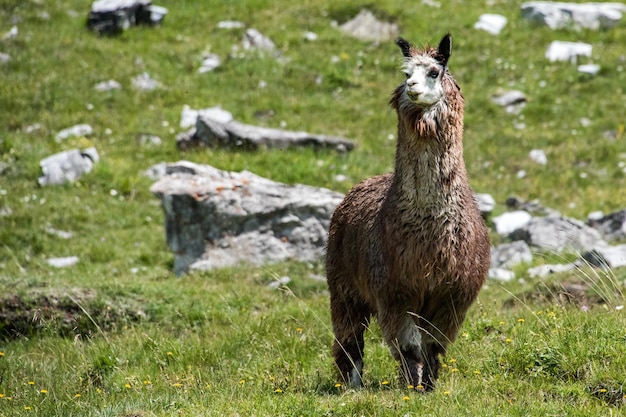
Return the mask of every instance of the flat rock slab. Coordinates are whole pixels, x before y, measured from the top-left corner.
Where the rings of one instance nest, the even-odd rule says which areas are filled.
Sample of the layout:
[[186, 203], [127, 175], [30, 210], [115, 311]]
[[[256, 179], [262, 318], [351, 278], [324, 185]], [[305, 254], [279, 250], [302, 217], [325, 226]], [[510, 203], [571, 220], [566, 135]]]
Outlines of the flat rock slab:
[[318, 259], [322, 256], [327, 240], [327, 230], [333, 211], [343, 198], [342, 194], [326, 189], [303, 185], [291, 185], [275, 182], [246, 171], [238, 172], [223, 171], [210, 166], [181, 161], [167, 166], [166, 175], [152, 186], [151, 190], [161, 201], [164, 212], [167, 243], [175, 254], [174, 269], [178, 275], [193, 269], [210, 269], [248, 263], [257, 265], [291, 259], [306, 261]]
[[200, 145], [210, 147], [236, 148], [250, 150], [256, 150], [262, 148], [274, 148], [283, 149], [295, 147], [309, 147], [334, 149], [341, 152], [349, 151], [354, 149], [354, 142], [345, 138], [319, 134], [313, 134], [302, 131], [292, 131], [258, 126], [241, 123], [233, 119], [230, 113], [219, 108], [212, 108], [195, 111], [184, 107], [181, 119], [181, 125], [196, 115], [195, 129], [177, 136], [177, 148], [184, 150]]
[[525, 225], [512, 232], [509, 236], [514, 240], [523, 240], [529, 245], [544, 250], [553, 251], [558, 253], [565, 252], [583, 252], [592, 250], [599, 245], [604, 243], [602, 237], [598, 231], [577, 220], [561, 216], [549, 216], [540, 218], [533, 218]]
[[46, 157], [40, 161], [42, 176], [38, 178], [38, 182], [41, 186], [50, 185], [61, 185], [67, 182], [73, 182], [85, 174], [91, 172], [95, 163], [99, 161], [99, 156], [96, 149], [92, 147], [84, 150], [74, 149], [68, 150]]

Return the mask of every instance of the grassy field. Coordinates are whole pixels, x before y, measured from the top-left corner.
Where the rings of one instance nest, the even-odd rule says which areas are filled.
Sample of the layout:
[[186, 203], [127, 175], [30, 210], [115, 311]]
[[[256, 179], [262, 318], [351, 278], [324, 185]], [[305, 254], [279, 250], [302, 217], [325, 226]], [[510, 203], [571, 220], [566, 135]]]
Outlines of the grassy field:
[[[396, 367], [374, 323], [366, 335], [365, 390], [353, 391], [341, 386], [333, 373], [328, 299], [322, 263], [286, 263], [256, 268], [245, 266], [176, 278], [172, 272], [173, 256], [166, 246], [161, 208], [142, 172], [157, 162], [185, 159], [229, 170], [247, 170], [278, 181], [323, 186], [344, 192], [359, 179], [392, 170], [396, 116], [386, 103], [403, 76], [398, 70], [400, 54], [393, 42], [377, 45], [348, 38], [330, 24], [346, 21], [358, 12], [363, 2], [319, 0], [159, 1], [170, 10], [162, 27], [136, 27], [115, 38], [98, 37], [84, 28], [90, 2], [76, 0], [0, 1], [0, 50], [12, 58], [0, 67], [0, 334], [0, 416], [344, 416], [504, 416], [605, 416], [626, 414], [626, 321], [623, 290], [626, 272], [582, 270], [539, 282], [529, 279], [521, 267], [518, 282], [488, 283], [446, 358], [437, 390], [428, 396], [411, 393], [398, 382]], [[625, 139], [626, 21], [607, 31], [550, 30], [521, 20], [518, 2], [451, 1], [436, 9], [416, 2], [382, 0], [368, 6], [379, 16], [397, 21], [404, 37], [419, 45], [434, 44], [449, 30], [455, 39], [450, 66], [466, 97], [465, 156], [474, 190], [494, 195], [502, 213], [504, 200], [511, 195], [534, 200], [581, 220], [597, 209], [606, 213], [626, 207]], [[346, 155], [308, 150], [241, 152], [205, 149], [180, 153], [174, 143], [183, 104], [198, 108], [220, 105], [244, 123], [344, 136], [358, 141], [358, 149]], [[61, 150], [95, 145], [101, 158], [94, 171], [70, 185], [39, 188], [39, 160]], [[578, 73], [573, 63], [548, 63], [543, 54], [551, 40], [585, 41], [594, 44], [593, 58], [580, 61], [600, 63], [602, 71], [594, 77]], [[244, 31], [216, 29], [218, 20], [240, 20], [274, 40], [281, 57], [231, 53]], [[528, 104], [520, 115], [510, 115], [490, 101], [493, 94], [517, 88], [527, 94]], [[472, 29], [480, 13], [503, 13], [510, 21], [498, 37]], [[567, 304], [558, 293], [559, 281], [588, 283], [592, 288], [587, 296]], [[54, 137], [60, 129], [84, 122], [94, 127], [94, 135], [57, 142]], [[146, 71], [163, 86], [149, 93], [133, 90], [130, 80]], [[212, 73], [198, 74], [203, 52], [217, 53], [224, 63]], [[46, 264], [48, 258], [76, 255], [81, 261], [69, 269], [54, 269]], [[115, 78], [123, 87], [106, 93], [93, 90], [95, 83]], [[531, 149], [544, 149], [549, 164], [537, 165], [527, 157]], [[162, 137], [161, 146], [142, 144], [138, 139], [145, 132]], [[293, 279], [288, 286], [273, 290], [267, 285], [285, 275]], [[560, 254], [544, 254], [535, 263], [558, 261]], [[14, 24], [20, 29], [17, 38], [2, 39]], [[50, 228], [73, 233], [69, 240], [49, 232]], [[305, 30], [319, 34], [314, 42], [304, 40]]]

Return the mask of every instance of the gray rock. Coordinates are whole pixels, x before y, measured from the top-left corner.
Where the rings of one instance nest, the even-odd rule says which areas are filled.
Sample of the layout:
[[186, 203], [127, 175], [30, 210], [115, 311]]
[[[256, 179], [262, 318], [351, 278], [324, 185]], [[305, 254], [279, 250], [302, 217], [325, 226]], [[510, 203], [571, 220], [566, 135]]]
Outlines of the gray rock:
[[492, 212], [496, 205], [495, 199], [489, 194], [479, 193], [474, 193], [474, 197], [483, 216], [486, 216]]
[[5, 40], [15, 39], [18, 35], [19, 31], [17, 26], [13, 26], [11, 29], [2, 36], [2, 39]]
[[327, 240], [327, 229], [332, 213], [344, 195], [325, 189], [302, 185], [288, 185], [272, 181], [245, 171], [239, 173], [222, 171], [210, 166], [181, 161], [167, 166], [167, 175], [152, 186], [151, 190], [161, 201], [165, 215], [167, 243], [174, 253], [174, 269], [178, 275], [192, 268], [214, 268], [237, 265], [243, 262], [259, 265], [264, 263], [293, 259], [306, 261], [315, 260], [322, 256]]
[[79, 262], [79, 258], [76, 256], [69, 256], [71, 257], [50, 258], [45, 261], [50, 265], [56, 268], [63, 268], [72, 266]]
[[55, 138], [57, 142], [67, 139], [71, 137], [89, 136], [93, 133], [93, 129], [90, 125], [86, 124], [79, 124], [62, 130], [55, 135]]
[[620, 211], [614, 212], [604, 216], [601, 212], [589, 217], [586, 224], [597, 230], [609, 241], [626, 239], [626, 209]]
[[232, 21], [228, 20], [230, 21], [221, 21], [217, 23], [217, 28], [220, 29], [238, 29], [246, 27], [244, 26], [246, 25], [242, 22], [238, 21]]
[[110, 91], [116, 89], [121, 89], [121, 84], [115, 80], [110, 79], [112, 80], [104, 81], [99, 83], [94, 86], [94, 89], [98, 91]]
[[0, 64], [7, 64], [11, 59], [10, 55], [5, 53], [0, 52]]
[[38, 182], [41, 186], [48, 185], [58, 185], [74, 181], [92, 170], [94, 163], [98, 161], [97, 152], [95, 148], [89, 148], [81, 152], [77, 149], [69, 150], [55, 154], [41, 160], [40, 164], [43, 176], [39, 177]]
[[615, 246], [610, 246], [605, 244], [601, 244], [596, 246], [593, 250], [584, 253], [582, 257], [585, 261], [594, 266], [602, 268], [616, 268], [626, 266], [626, 244]]
[[509, 236], [514, 240], [523, 240], [529, 245], [544, 250], [553, 251], [559, 253], [566, 251], [571, 252], [582, 252], [591, 250], [603, 242], [601, 235], [598, 231], [577, 220], [561, 216], [549, 216], [540, 218], [532, 218], [528, 224], [512, 232]]
[[590, 57], [592, 53], [592, 45], [587, 43], [579, 42], [552, 41], [545, 54], [546, 58], [552, 62], [561, 61], [568, 61], [575, 64], [579, 56]]
[[526, 105], [527, 99], [524, 93], [520, 91], [516, 90], [512, 90], [492, 97], [492, 102], [501, 106], [505, 108], [508, 113], [514, 114], [518, 114]]
[[[342, 152], [351, 150], [355, 147], [353, 142], [344, 138], [325, 135], [316, 135], [301, 131], [290, 131], [281, 129], [269, 128], [245, 124], [232, 120], [232, 115], [219, 108], [213, 108], [197, 112], [196, 129], [177, 136], [177, 142], [179, 149], [186, 149], [197, 146], [236, 148], [252, 150], [262, 148], [275, 148], [284, 149], [292, 147], [299, 147], [308, 146], [316, 148], [330, 148]], [[193, 110], [183, 108], [184, 113], [181, 119], [181, 124], [191, 116]]]
[[188, 128], [196, 125], [197, 120], [200, 115], [207, 117], [222, 123], [227, 123], [233, 120], [233, 114], [219, 107], [214, 107], [195, 110], [184, 104], [181, 112], [180, 127], [183, 128]]
[[505, 282], [509, 282], [515, 278], [515, 272], [502, 268], [490, 268], [488, 272], [488, 278], [499, 281]]
[[546, 25], [552, 29], [560, 29], [572, 27], [579, 29], [592, 29], [592, 30], [612, 28], [621, 20], [626, 9], [626, 5], [621, 3], [580, 3], [582, 4], [559, 2], [535, 1], [522, 4], [521, 9], [523, 17], [531, 21], [541, 24]]
[[565, 272], [570, 271], [577, 268], [576, 264], [571, 263], [569, 264], [555, 264], [541, 265], [531, 268], [527, 270], [529, 277], [534, 278], [542, 278], [552, 274]]
[[201, 65], [198, 71], [200, 73], [204, 73], [212, 71], [217, 68], [221, 65], [221, 61], [218, 55], [214, 54], [207, 54], [203, 57]]
[[73, 233], [71, 232], [56, 229], [52, 227], [48, 226], [47, 228], [46, 226], [46, 232], [49, 234], [54, 235], [60, 238], [65, 240], [69, 239], [73, 237]]
[[283, 276], [276, 280], [271, 282], [268, 286], [269, 288], [276, 289], [288, 284], [291, 282], [291, 278], [287, 276]]
[[501, 31], [506, 25], [507, 21], [507, 17], [497, 14], [484, 14], [479, 17], [479, 21], [475, 23], [474, 28], [476, 29], [483, 30], [493, 35], [498, 35]]
[[534, 149], [529, 152], [529, 158], [535, 162], [542, 165], [546, 165], [547, 163], [547, 157], [544, 151], [539, 149]]
[[133, 78], [131, 81], [132, 86], [136, 89], [142, 91], [151, 91], [160, 88], [160, 83], [152, 78], [147, 72], [145, 72]]
[[579, 72], [591, 75], [597, 75], [601, 69], [600, 65], [596, 64], [585, 64], [583, 65], [579, 65], [577, 68]]
[[501, 235], [507, 235], [516, 230], [525, 226], [530, 222], [532, 218], [531, 214], [526, 211], [522, 210], [516, 210], [518, 211], [507, 212], [500, 215], [492, 219], [497, 233]]
[[256, 29], [252, 28], [248, 28], [245, 32], [242, 44], [244, 50], [256, 50], [261, 51], [272, 52], [276, 50], [274, 42]]
[[392, 40], [398, 37], [399, 33], [399, 29], [398, 24], [380, 21], [376, 18], [373, 13], [366, 9], [362, 9], [357, 16], [341, 25], [340, 29], [344, 32], [355, 38], [366, 41], [383, 42]]
[[120, 33], [132, 26], [140, 24], [156, 25], [162, 23], [164, 17], [167, 13], [167, 8], [152, 5], [150, 0], [97, 0], [92, 3], [92, 7], [87, 19], [87, 24], [88, 28], [100, 34], [113, 35]]
[[515, 241], [511, 243], [505, 243], [491, 249], [491, 266], [497, 268], [504, 268], [506, 269], [511, 268], [522, 263], [531, 263], [533, 257], [529, 246], [523, 241]]
[[167, 168], [168, 164], [164, 162], [156, 164], [144, 171], [142, 174], [154, 181], [159, 180], [167, 175]]
[[143, 146], [159, 146], [162, 144], [162, 140], [159, 136], [151, 134], [145, 133], [144, 134], [140, 134], [138, 137], [139, 144]]

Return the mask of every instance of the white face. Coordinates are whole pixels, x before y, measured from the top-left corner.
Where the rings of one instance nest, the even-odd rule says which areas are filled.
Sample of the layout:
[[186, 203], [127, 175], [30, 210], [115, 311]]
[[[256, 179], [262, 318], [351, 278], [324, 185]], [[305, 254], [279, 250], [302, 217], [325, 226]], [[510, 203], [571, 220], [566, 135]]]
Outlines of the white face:
[[440, 101], [444, 96], [444, 90], [441, 81], [442, 76], [445, 69], [434, 59], [430, 57], [420, 56], [417, 56], [407, 59], [402, 70], [406, 74], [405, 91], [408, 98], [414, 103], [421, 106], [430, 106]]

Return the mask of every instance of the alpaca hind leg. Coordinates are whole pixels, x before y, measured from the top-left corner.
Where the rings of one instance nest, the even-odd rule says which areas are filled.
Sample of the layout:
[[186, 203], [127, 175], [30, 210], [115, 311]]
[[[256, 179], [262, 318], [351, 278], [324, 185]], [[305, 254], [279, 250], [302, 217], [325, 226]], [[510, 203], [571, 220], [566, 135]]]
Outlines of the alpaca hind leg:
[[363, 385], [362, 378], [364, 341], [364, 332], [367, 327], [371, 313], [368, 308], [362, 303], [352, 302], [343, 299], [338, 303], [331, 301], [331, 313], [335, 338], [332, 351], [336, 367], [343, 381], [351, 387], [359, 387]]

